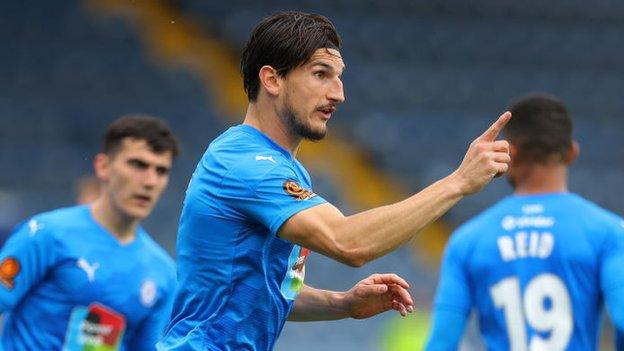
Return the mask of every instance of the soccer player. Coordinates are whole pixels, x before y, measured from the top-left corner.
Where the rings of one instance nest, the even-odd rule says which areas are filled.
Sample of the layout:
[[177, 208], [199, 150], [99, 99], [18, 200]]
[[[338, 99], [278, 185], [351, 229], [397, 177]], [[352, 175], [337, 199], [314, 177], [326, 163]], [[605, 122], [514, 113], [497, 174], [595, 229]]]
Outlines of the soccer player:
[[427, 350], [456, 350], [471, 308], [476, 308], [481, 333], [487, 350], [585, 350], [596, 350], [603, 300], [617, 329], [624, 330], [624, 220], [567, 190], [567, 169], [577, 157], [579, 146], [572, 138], [572, 123], [565, 106], [553, 96], [536, 94], [521, 99], [509, 108], [514, 117], [503, 131], [510, 144], [511, 162], [507, 176], [515, 192], [461, 227], [452, 235], [445, 252], [438, 289], [434, 304], [434, 319]]
[[[507, 141], [494, 141], [498, 132], [509, 119], [511, 114], [506, 113], [472, 144], [458, 170], [414, 196], [398, 203], [347, 216], [313, 192], [309, 174], [295, 158], [302, 139], [321, 140], [326, 132], [326, 124], [344, 97], [341, 75], [345, 67], [339, 51], [340, 39], [332, 23], [323, 16], [296, 12], [281, 12], [262, 20], [254, 29], [243, 53], [241, 67], [249, 104], [243, 124], [232, 127], [211, 143], [192, 176], [181, 215], [177, 246], [179, 288], [165, 338], [158, 344], [161, 350], [271, 350], [286, 320], [305, 321], [369, 317], [390, 309], [396, 309], [403, 315], [413, 308], [405, 280], [393, 274], [372, 275], [345, 293], [320, 290], [304, 285], [305, 261], [310, 249], [352, 266], [360, 266], [397, 248], [466, 195], [478, 191], [496, 175], [505, 172], [509, 158]], [[344, 186], [351, 186], [346, 174]]]
[[106, 130], [102, 151], [94, 159], [95, 172], [102, 185], [100, 197], [91, 204], [59, 209], [35, 216], [16, 229], [0, 252], [0, 312], [6, 312], [0, 350], [152, 350], [163, 331], [170, 313], [175, 286], [175, 269], [173, 261], [149, 236], [138, 223], [149, 215], [168, 183], [170, 166], [179, 149], [178, 141], [161, 120], [146, 116], [127, 116], [114, 121]]

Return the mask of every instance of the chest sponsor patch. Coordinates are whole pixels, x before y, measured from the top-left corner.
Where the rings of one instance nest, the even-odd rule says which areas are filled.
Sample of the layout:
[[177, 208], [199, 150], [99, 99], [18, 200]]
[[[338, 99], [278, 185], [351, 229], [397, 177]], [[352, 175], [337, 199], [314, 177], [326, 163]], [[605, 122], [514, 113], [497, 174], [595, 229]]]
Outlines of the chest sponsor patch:
[[302, 188], [295, 180], [288, 179], [283, 184], [283, 188], [285, 192], [294, 198], [298, 200], [307, 200], [317, 195], [310, 190]]
[[93, 303], [87, 307], [79, 306], [73, 309], [68, 326], [65, 343], [63, 347], [63, 351], [112, 351], [119, 350], [126, 324], [124, 316], [107, 307], [97, 303]]
[[288, 262], [288, 269], [282, 282], [280, 290], [282, 294], [286, 299], [295, 300], [304, 284], [305, 274], [305, 262], [310, 252], [310, 249], [295, 246], [291, 252]]
[[0, 264], [0, 281], [4, 287], [11, 291], [14, 288], [15, 284], [14, 280], [16, 276], [20, 273], [21, 267], [19, 262], [16, 258], [12, 257], [6, 257]]

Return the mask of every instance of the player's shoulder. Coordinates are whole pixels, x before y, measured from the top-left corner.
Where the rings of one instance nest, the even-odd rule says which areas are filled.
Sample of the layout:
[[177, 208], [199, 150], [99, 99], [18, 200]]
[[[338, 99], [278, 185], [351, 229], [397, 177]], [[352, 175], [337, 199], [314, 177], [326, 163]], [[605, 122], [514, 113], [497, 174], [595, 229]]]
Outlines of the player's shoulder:
[[608, 232], [617, 231], [622, 231], [624, 228], [624, 218], [611, 211], [604, 208], [599, 205], [588, 200], [580, 196], [576, 195], [575, 197], [577, 204], [577, 208], [574, 209], [576, 215], [582, 215], [586, 227], [589, 228], [601, 229]]
[[21, 223], [18, 229], [28, 231], [30, 236], [38, 234], [42, 236], [46, 235], [57, 238], [74, 229], [79, 229], [87, 225], [88, 211], [88, 207], [84, 205], [68, 207], [53, 210], [37, 214]]
[[290, 154], [258, 130], [248, 125], [239, 125], [229, 129], [211, 143], [202, 160], [205, 169], [218, 169], [224, 174], [249, 182], [262, 179], [271, 173], [281, 174], [292, 170], [296, 163]]

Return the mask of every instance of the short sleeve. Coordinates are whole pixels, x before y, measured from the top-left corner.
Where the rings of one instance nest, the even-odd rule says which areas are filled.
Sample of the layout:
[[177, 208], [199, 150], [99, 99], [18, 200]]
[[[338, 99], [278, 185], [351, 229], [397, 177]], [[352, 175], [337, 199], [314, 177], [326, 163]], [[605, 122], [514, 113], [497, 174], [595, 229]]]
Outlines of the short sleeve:
[[220, 191], [228, 205], [263, 224], [275, 235], [283, 223], [292, 216], [301, 211], [326, 202], [323, 198], [314, 193], [305, 179], [300, 179], [292, 168], [281, 164], [254, 178], [242, 177], [234, 172], [230, 172], [224, 177]]
[[56, 260], [55, 255], [54, 240], [49, 227], [35, 219], [34, 218], [17, 228], [0, 251], [0, 312], [12, 309], [24, 296], [47, 272]]
[[456, 237], [453, 237], [446, 248], [442, 265], [439, 284], [437, 289], [436, 296], [434, 303], [435, 309], [441, 308], [450, 309], [468, 314], [471, 308], [471, 296], [470, 287], [463, 260], [461, 256], [460, 247]]

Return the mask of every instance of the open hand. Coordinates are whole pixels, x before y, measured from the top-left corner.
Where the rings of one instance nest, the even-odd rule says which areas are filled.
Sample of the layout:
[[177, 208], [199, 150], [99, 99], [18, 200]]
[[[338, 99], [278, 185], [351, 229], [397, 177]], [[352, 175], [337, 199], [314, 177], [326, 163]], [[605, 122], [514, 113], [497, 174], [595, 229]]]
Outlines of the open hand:
[[413, 301], [408, 291], [409, 285], [404, 279], [395, 274], [374, 274], [359, 282], [353, 287], [345, 293], [344, 300], [350, 317], [357, 319], [364, 319], [392, 309], [397, 311], [403, 316], [405, 316], [413, 311]]

